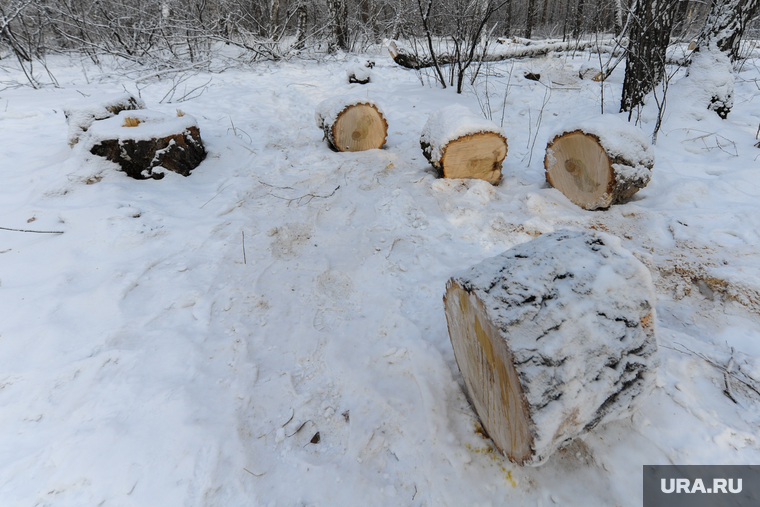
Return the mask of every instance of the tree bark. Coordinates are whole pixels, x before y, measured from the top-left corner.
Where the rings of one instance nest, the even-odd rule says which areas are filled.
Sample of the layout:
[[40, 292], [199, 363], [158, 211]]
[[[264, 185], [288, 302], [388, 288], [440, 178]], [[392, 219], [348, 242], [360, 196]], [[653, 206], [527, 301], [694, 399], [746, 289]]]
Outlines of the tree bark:
[[708, 46], [714, 41], [720, 51], [729, 55], [731, 61], [736, 61], [739, 57], [739, 45], [747, 24], [756, 14], [760, 0], [715, 0], [709, 12], [703, 28], [697, 39], [696, 51]]
[[535, 15], [535, 0], [528, 0], [528, 6], [526, 23], [525, 36], [526, 39], [530, 39], [532, 35], [533, 22]]
[[634, 109], [643, 104], [644, 97], [663, 79], [665, 71], [666, 52], [670, 37], [676, 0], [636, 0], [631, 18], [631, 25], [629, 31], [629, 44], [620, 110], [631, 114]]
[[445, 313], [455, 357], [472, 403], [487, 433], [501, 452], [520, 465], [540, 465], [572, 439], [587, 433], [600, 424], [629, 417], [655, 387], [659, 362], [655, 332], [655, 292], [648, 269], [629, 252], [621, 247], [619, 238], [599, 233], [561, 231], [542, 235], [455, 275], [449, 280], [444, 298]]
[[329, 11], [333, 40], [331, 44], [331, 49], [339, 48], [347, 52], [348, 48], [347, 17], [347, 9], [346, 0], [328, 0], [327, 4]]
[[576, 40], [580, 38], [583, 20], [584, 0], [578, 0], [577, 6], [576, 10], [575, 23], [573, 31], [573, 36]]
[[307, 7], [305, 1], [301, 0], [298, 5], [296, 13], [297, 23], [296, 39], [295, 48], [298, 49], [303, 49], [305, 45], [307, 29], [308, 15]]

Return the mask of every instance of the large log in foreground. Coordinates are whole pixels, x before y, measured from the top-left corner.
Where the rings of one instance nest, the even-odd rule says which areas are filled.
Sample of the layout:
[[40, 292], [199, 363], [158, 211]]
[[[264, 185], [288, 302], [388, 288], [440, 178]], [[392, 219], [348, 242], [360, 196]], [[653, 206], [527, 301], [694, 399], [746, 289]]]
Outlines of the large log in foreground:
[[324, 101], [318, 105], [315, 114], [316, 125], [324, 132], [325, 138], [332, 149], [339, 151], [361, 151], [381, 148], [386, 142], [388, 125], [384, 115], [378, 104], [372, 100], [362, 97], [348, 96], [338, 96]]
[[165, 175], [161, 168], [186, 176], [205, 159], [206, 155], [196, 120], [191, 116], [178, 112], [177, 118], [151, 111], [141, 110], [139, 111], [124, 111], [115, 117], [93, 123], [88, 132], [86, 144], [90, 152], [116, 163], [131, 177], [137, 179], [161, 179]]
[[501, 168], [508, 151], [507, 139], [502, 130], [495, 124], [462, 105], [453, 104], [431, 114], [423, 130], [420, 141], [424, 156], [439, 172], [443, 178], [473, 178], [482, 179], [494, 185], [498, 184], [502, 177]]
[[621, 247], [618, 239], [607, 234], [565, 231], [547, 234], [505, 252], [449, 279], [444, 300], [448, 328], [456, 359], [471, 400], [484, 428], [499, 450], [511, 460], [522, 465], [540, 465], [555, 451], [598, 425], [631, 415], [653, 388], [658, 361], [655, 334], [654, 288], [647, 268], [629, 252]]
[[641, 130], [629, 124], [616, 115], [603, 115], [564, 127], [548, 144], [544, 161], [547, 182], [560, 191], [574, 203], [586, 210], [605, 209], [613, 204], [625, 202], [650, 181], [654, 160], [653, 149]]

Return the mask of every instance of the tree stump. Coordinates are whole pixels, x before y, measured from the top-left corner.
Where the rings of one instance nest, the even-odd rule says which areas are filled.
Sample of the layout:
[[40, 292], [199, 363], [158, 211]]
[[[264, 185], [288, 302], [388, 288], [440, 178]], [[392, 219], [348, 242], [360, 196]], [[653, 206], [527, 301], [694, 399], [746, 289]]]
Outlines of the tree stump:
[[388, 124], [380, 107], [372, 100], [361, 97], [352, 97], [338, 96], [320, 103], [317, 108], [315, 115], [317, 126], [323, 130], [325, 138], [332, 149], [342, 152], [349, 151], [361, 151], [380, 148], [386, 143]]
[[649, 141], [640, 130], [615, 115], [604, 115], [566, 127], [548, 143], [544, 162], [547, 182], [560, 191], [575, 204], [587, 210], [605, 209], [614, 204], [624, 202], [647, 185], [651, 178], [651, 171], [654, 164], [654, 155]]
[[69, 127], [68, 140], [70, 146], [74, 146], [78, 142], [80, 138], [90, 127], [94, 121], [106, 119], [114, 116], [125, 110], [145, 109], [145, 103], [140, 99], [136, 98], [129, 93], [119, 95], [104, 99], [99, 102], [91, 100], [64, 109], [64, 113]]
[[494, 185], [498, 184], [502, 177], [501, 168], [508, 151], [507, 138], [497, 125], [465, 107], [455, 103], [431, 114], [423, 130], [420, 142], [423, 153], [429, 162], [439, 171], [439, 175], [446, 178], [475, 178], [484, 180]]
[[346, 71], [349, 83], [366, 84], [371, 81], [371, 73], [370, 68], [374, 67], [374, 62], [368, 61], [364, 64], [356, 64], [349, 67]]
[[448, 282], [444, 302], [450, 338], [467, 391], [484, 428], [498, 449], [511, 460], [521, 465], [540, 465], [556, 450], [600, 424], [630, 416], [653, 388], [659, 363], [655, 333], [654, 288], [647, 268], [629, 252], [621, 247], [619, 239], [607, 234], [563, 231], [547, 234], [518, 246], [454, 276]]
[[137, 179], [161, 179], [165, 175], [158, 167], [186, 176], [205, 159], [206, 153], [195, 118], [178, 111], [178, 117], [173, 117], [151, 111], [141, 110], [139, 111], [123, 111], [115, 117], [93, 123], [87, 134], [87, 148], [91, 153], [105, 158], [120, 165], [121, 169], [131, 177]]

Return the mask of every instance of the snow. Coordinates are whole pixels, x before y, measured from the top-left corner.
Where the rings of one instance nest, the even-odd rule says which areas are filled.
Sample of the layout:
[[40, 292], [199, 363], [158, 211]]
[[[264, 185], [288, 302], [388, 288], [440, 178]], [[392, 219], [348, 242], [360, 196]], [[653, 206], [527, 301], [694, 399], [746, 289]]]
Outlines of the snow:
[[81, 135], [88, 130], [94, 121], [101, 120], [114, 116], [120, 109], [138, 109], [145, 108], [145, 103], [141, 100], [126, 92], [124, 93], [100, 97], [97, 99], [80, 99], [68, 103], [64, 111], [69, 127], [69, 144], [72, 146], [77, 143]]
[[431, 113], [422, 131], [420, 142], [427, 145], [424, 149], [428, 152], [431, 162], [438, 163], [443, 155], [442, 150], [452, 141], [462, 137], [479, 133], [492, 132], [502, 136], [506, 139], [506, 134], [494, 123], [471, 109], [459, 104], [453, 104]]
[[[155, 111], [147, 110], [126, 110], [120, 112], [117, 116], [94, 122], [85, 135], [82, 144], [85, 150], [105, 140], [148, 140], [164, 138], [184, 133], [191, 128], [198, 127], [197, 120], [191, 115], [178, 112], [174, 116]], [[133, 127], [126, 126], [127, 118], [139, 121], [139, 124]]]
[[[463, 95], [421, 84], [417, 73], [399, 68], [384, 54], [374, 54], [373, 83], [348, 86], [341, 61], [280, 60], [187, 77], [187, 90], [211, 81], [201, 96], [176, 104], [161, 102], [174, 85], [170, 76], [139, 84], [148, 108], [172, 116], [178, 107], [197, 119], [209, 155], [187, 178], [168, 172], [163, 180], [132, 180], [110, 162], [69, 147], [62, 108], [85, 93], [94, 102], [124, 88], [137, 95], [134, 78], [156, 71], [48, 55], [47, 65], [61, 86], [33, 90], [10, 58], [2, 60], [4, 81], [22, 84], [2, 90], [0, 101], [0, 228], [65, 231], [57, 235], [0, 231], [0, 432], [0, 497], [4, 506], [161, 505], [215, 506], [376, 505], [642, 505], [642, 464], [740, 464], [760, 461], [757, 429], [760, 417], [757, 395], [735, 382], [737, 405], [724, 395], [723, 371], [683, 347], [725, 366], [732, 355], [751, 375], [758, 370], [760, 316], [750, 302], [760, 274], [760, 175], [755, 136], [760, 109], [757, 68], [748, 62], [736, 80], [735, 109], [724, 122], [711, 110], [698, 122], [674, 94], [682, 74], [673, 80], [651, 181], [631, 202], [600, 212], [583, 211], [545, 183], [542, 159], [549, 131], [567, 119], [600, 111], [602, 84], [578, 80], [574, 86], [554, 86], [537, 129], [547, 86], [508, 78], [562, 64], [574, 71], [598, 56], [576, 52], [577, 56], [502, 63], [488, 67], [493, 121], [509, 133], [510, 147], [498, 188], [483, 181], [435, 179], [418, 139], [429, 115], [454, 102], [479, 111], [478, 99], [469, 87]], [[501, 458], [476, 431], [476, 420], [462, 389], [446, 327], [441, 298], [450, 275], [544, 233], [560, 229], [605, 231], [621, 238], [622, 246], [650, 265], [656, 289], [660, 366], [655, 390], [631, 418], [607, 423], [549, 458], [542, 467], [518, 467]], [[332, 153], [313, 124], [315, 106], [329, 97], [360, 92], [383, 105], [389, 125], [386, 149], [353, 153]], [[604, 110], [618, 108], [623, 71], [621, 65], [604, 84]], [[655, 128], [656, 108], [649, 103], [638, 118], [647, 134]], [[733, 280], [741, 280], [748, 303], [732, 298]], [[706, 297], [693, 280], [714, 283], [714, 295]], [[485, 81], [477, 81], [480, 99], [486, 96]], [[710, 277], [729, 281], [724, 292]], [[320, 444], [309, 443], [319, 430]]]
[[355, 105], [364, 104], [375, 107], [381, 115], [386, 116], [380, 106], [376, 101], [358, 93], [351, 94], [334, 96], [319, 103], [316, 108], [315, 115], [315, 120], [318, 128], [323, 129], [325, 125], [333, 125], [341, 113], [348, 108]]
[[500, 329], [514, 361], [534, 428], [533, 454], [527, 464], [536, 466], [543, 463], [560, 447], [598, 425], [631, 416], [653, 389], [659, 362], [654, 328], [643, 323], [655, 321], [654, 306], [655, 296], [650, 273], [644, 265], [620, 245], [620, 240], [608, 234], [593, 232], [558, 231], [541, 235], [537, 239], [518, 245], [467, 270], [453, 275], [452, 280], [478, 297], [495, 326]]

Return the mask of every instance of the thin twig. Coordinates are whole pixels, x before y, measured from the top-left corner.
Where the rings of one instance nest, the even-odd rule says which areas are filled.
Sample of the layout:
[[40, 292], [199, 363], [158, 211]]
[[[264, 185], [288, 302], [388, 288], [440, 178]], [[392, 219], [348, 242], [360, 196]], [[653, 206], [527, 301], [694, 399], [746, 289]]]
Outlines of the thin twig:
[[261, 477], [261, 476], [265, 475], [266, 472], [265, 472], [261, 474], [256, 474], [252, 472], [246, 468], [243, 468], [243, 470], [247, 472], [253, 476], [257, 477]]
[[244, 231], [241, 231], [242, 235], [242, 248], [243, 252], [244, 264], [247, 264], [246, 258], [245, 243], [245, 238]]
[[65, 232], [63, 231], [46, 231], [30, 230], [16, 229], [12, 228], [0, 227], [0, 229], [10, 231], [18, 232], [31, 233], [52, 234], [62, 234]]
[[201, 209], [212, 200], [216, 197], [227, 188], [233, 184], [231, 182], [230, 184], [226, 186], [219, 191], [211, 198], [202, 205], [199, 209]]

